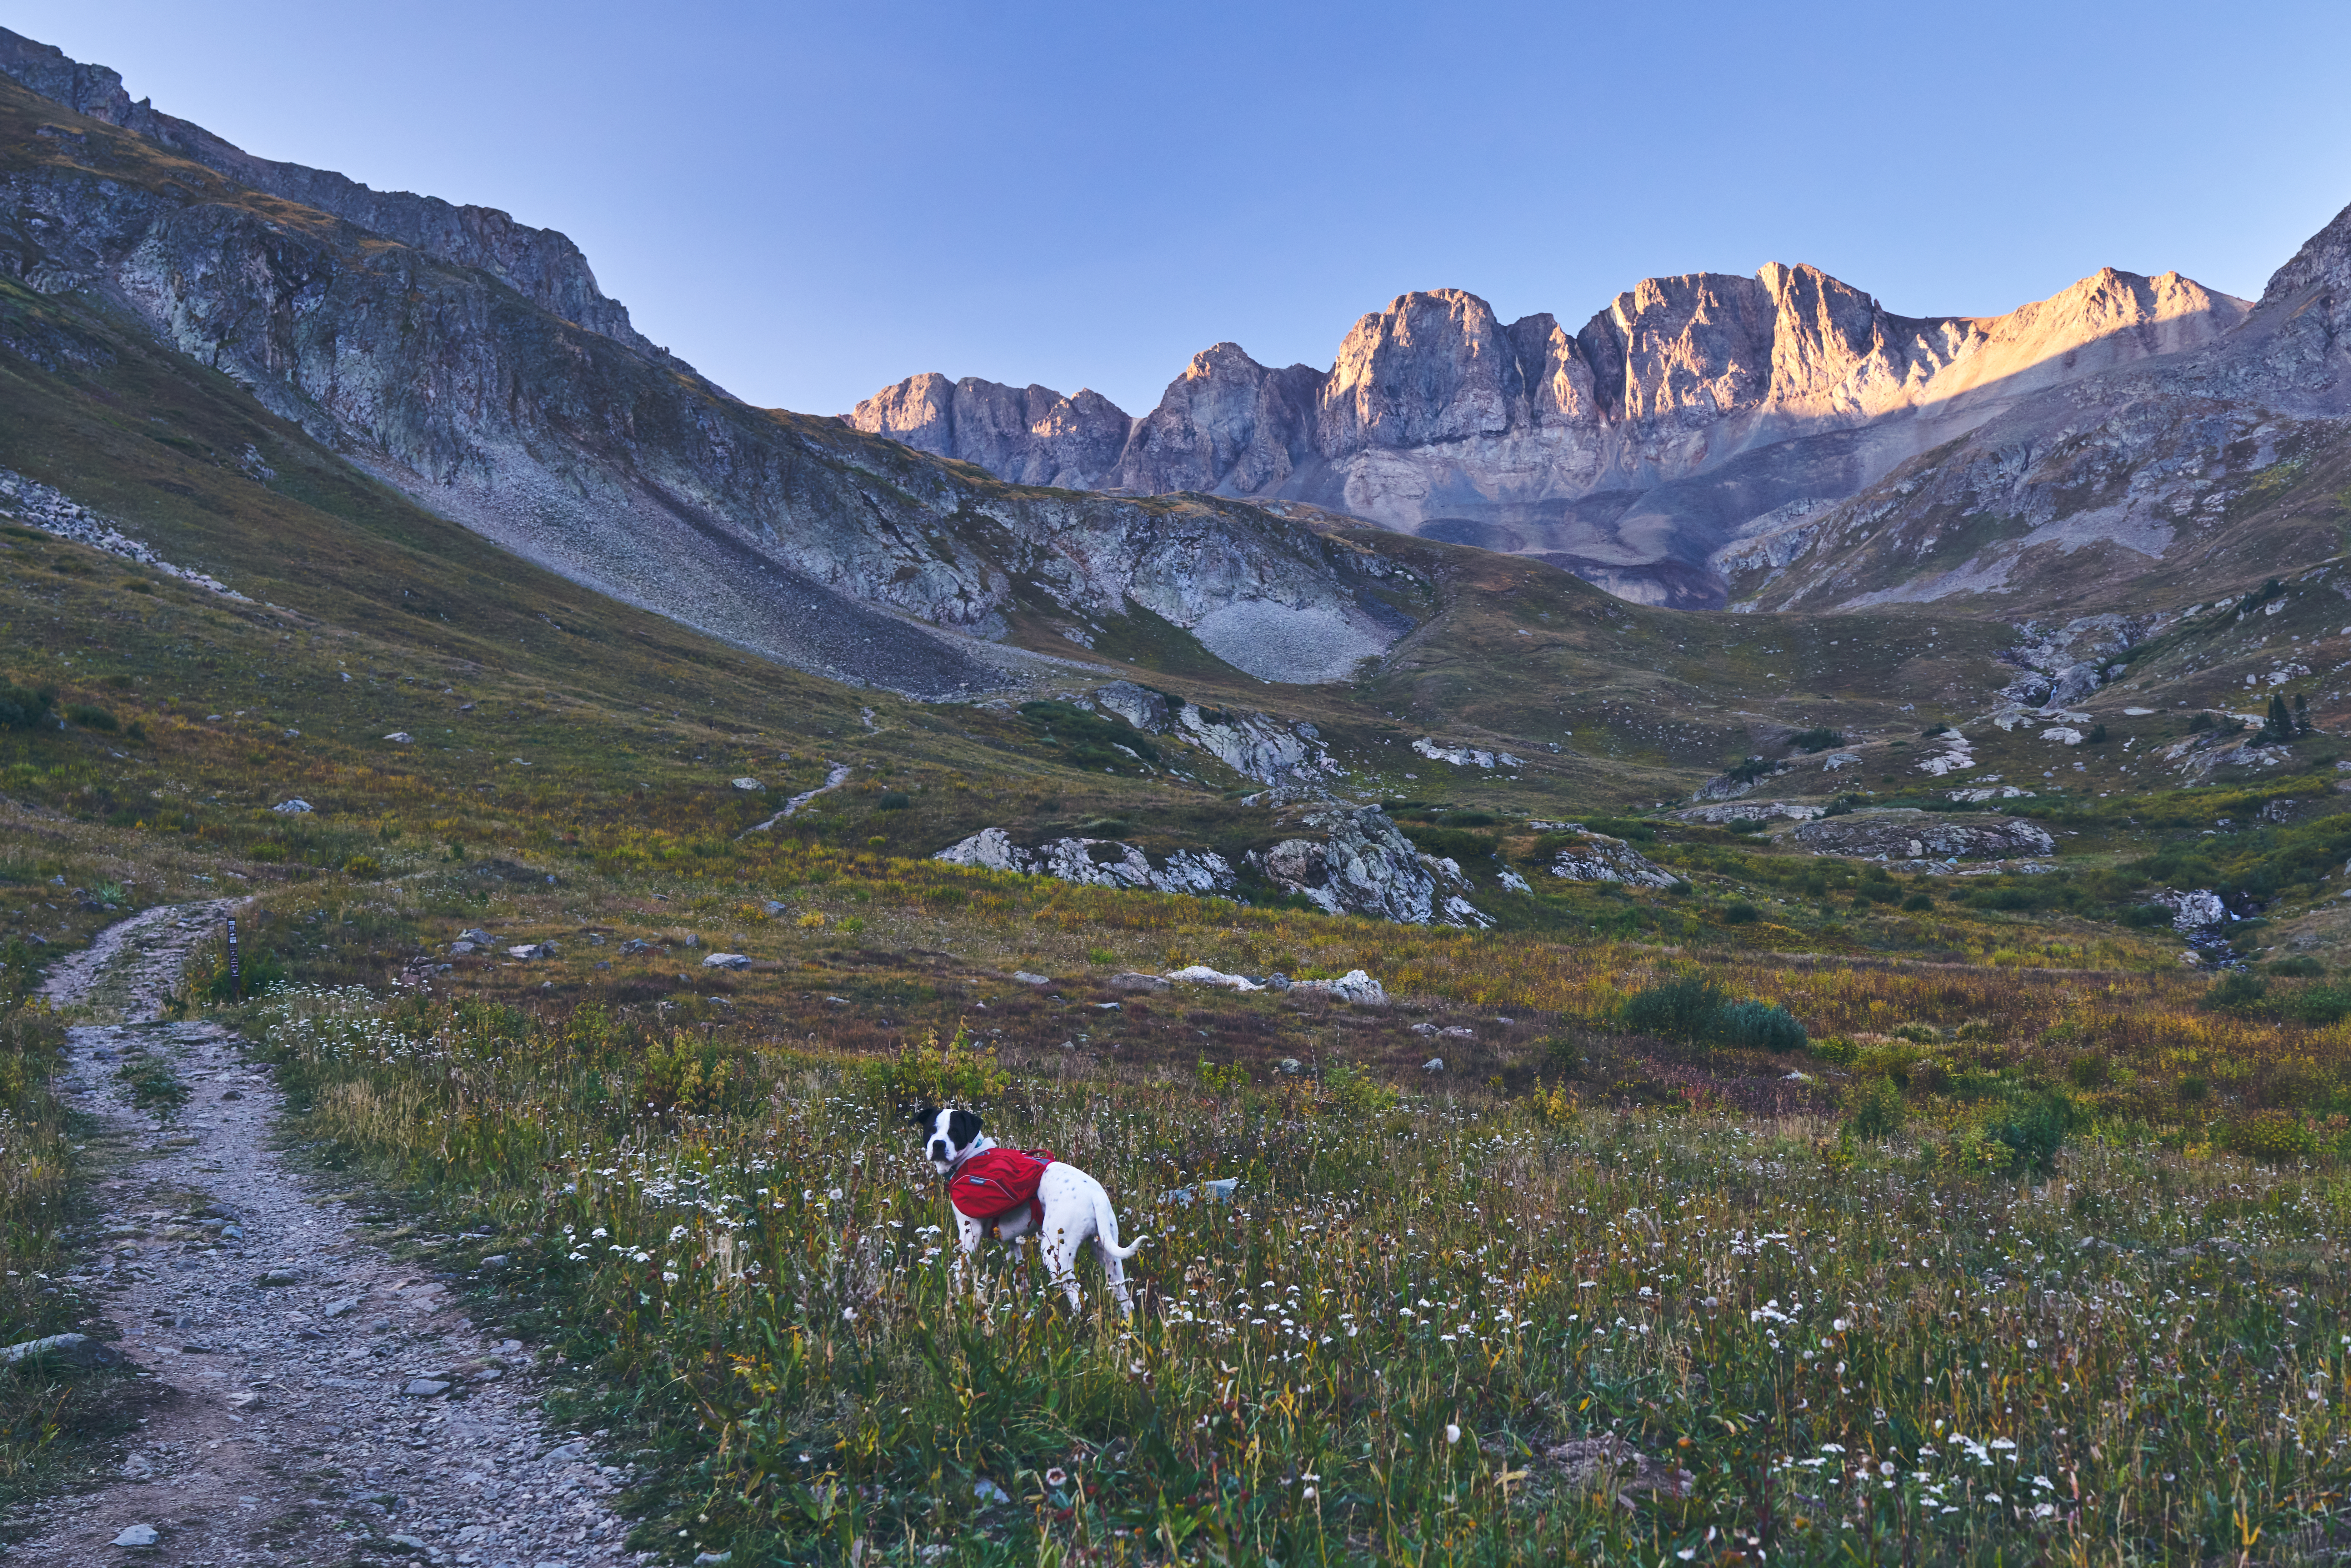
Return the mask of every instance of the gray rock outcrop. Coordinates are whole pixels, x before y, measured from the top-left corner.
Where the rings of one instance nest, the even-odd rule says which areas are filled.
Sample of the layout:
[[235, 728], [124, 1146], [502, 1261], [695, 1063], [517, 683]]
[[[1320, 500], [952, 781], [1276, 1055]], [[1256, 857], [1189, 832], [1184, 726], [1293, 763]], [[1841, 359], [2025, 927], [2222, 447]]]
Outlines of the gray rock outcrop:
[[1613, 883], [1657, 888], [1671, 888], [1680, 880], [1643, 855], [1623, 839], [1579, 830], [1577, 841], [1557, 851], [1549, 868], [1551, 874], [1568, 880]]
[[1048, 876], [1079, 884], [1210, 896], [1231, 894], [1235, 885], [1234, 868], [1222, 857], [1207, 851], [1180, 851], [1167, 856], [1155, 868], [1139, 846], [1118, 841], [1067, 837], [1028, 849], [1018, 845], [1002, 829], [987, 828], [934, 855], [935, 861], [994, 871]]
[[1886, 860], [1999, 859], [2053, 855], [2054, 841], [2045, 830], [2024, 819], [1979, 816], [1958, 816], [1904, 810], [1864, 810], [1805, 822], [1790, 831], [1792, 841], [1818, 853]]
[[1249, 856], [1252, 865], [1282, 892], [1305, 897], [1329, 914], [1353, 914], [1407, 924], [1490, 925], [1492, 921], [1463, 896], [1471, 885], [1454, 861], [1422, 854], [1377, 806], [1354, 809], [1329, 808], [1308, 812], [1302, 821], [1324, 836], [1285, 840]]

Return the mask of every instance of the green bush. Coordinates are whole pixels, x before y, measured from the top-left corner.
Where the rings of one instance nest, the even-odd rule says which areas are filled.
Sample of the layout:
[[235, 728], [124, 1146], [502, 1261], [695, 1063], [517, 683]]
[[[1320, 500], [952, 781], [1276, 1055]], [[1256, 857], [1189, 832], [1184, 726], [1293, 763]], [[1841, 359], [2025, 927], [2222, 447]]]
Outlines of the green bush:
[[1834, 1066], [1850, 1067], [1859, 1057], [1860, 1050], [1852, 1040], [1841, 1036], [1830, 1036], [1810, 1041], [1811, 1053], [1824, 1062]]
[[2071, 1119], [2072, 1104], [2062, 1093], [2047, 1091], [2028, 1100], [2011, 1103], [1988, 1114], [1980, 1127], [1988, 1143], [2006, 1151], [2006, 1158], [1998, 1164], [2001, 1174], [2045, 1177], [2053, 1172]]
[[1717, 1016], [1730, 998], [1713, 980], [1699, 977], [1688, 977], [1645, 987], [1619, 1006], [1619, 1022], [1632, 1031], [1695, 1041], [1706, 1040], [1713, 1031]]
[[2323, 983], [2301, 988], [2281, 997], [2274, 1005], [2274, 1010], [2284, 1019], [2314, 1027], [2335, 1023], [2351, 1013], [2351, 985]]
[[1897, 1132], [1907, 1117], [1907, 1109], [1898, 1092], [1890, 1082], [1880, 1077], [1856, 1088], [1848, 1094], [1845, 1115], [1841, 1125], [1841, 1135], [1848, 1139], [1874, 1142], [1881, 1141]]
[[2277, 1162], [2313, 1154], [2318, 1144], [2311, 1130], [2291, 1113], [2273, 1109], [2252, 1111], [2229, 1119], [2221, 1125], [2219, 1142], [2229, 1152], [2262, 1162]]
[[877, 800], [876, 810], [882, 811], [896, 811], [909, 810], [912, 805], [911, 797], [903, 791], [884, 791]]
[[1809, 753], [1815, 753], [1844, 744], [1844, 736], [1826, 727], [1817, 727], [1798, 733], [1790, 738], [1790, 745], [1794, 749]]
[[1619, 1022], [1632, 1031], [1712, 1045], [1784, 1051], [1803, 1050], [1808, 1039], [1802, 1024], [1778, 1004], [1759, 1000], [1733, 1000], [1722, 988], [1704, 977], [1690, 976], [1649, 986], [1629, 997], [1619, 1008]]
[[1746, 900], [1734, 900], [1723, 907], [1721, 917], [1726, 925], [1751, 924], [1760, 919], [1761, 912], [1755, 904]]
[[2213, 1009], [2233, 1010], [2247, 1009], [2259, 1003], [2268, 989], [2267, 982], [2245, 971], [2231, 971], [2210, 985], [2201, 999], [2204, 1006]]
[[53, 687], [45, 686], [31, 690], [9, 683], [0, 682], [0, 729], [25, 729], [32, 727], [53, 708], [56, 695]]
[[1718, 1011], [1716, 1025], [1717, 1035], [1726, 1045], [1782, 1053], [1804, 1050], [1808, 1038], [1804, 1026], [1780, 1004], [1753, 1000], [1731, 1003]]
[[65, 711], [65, 716], [75, 725], [89, 729], [106, 732], [115, 732], [120, 727], [119, 722], [111, 714], [101, 708], [88, 705], [69, 705]]

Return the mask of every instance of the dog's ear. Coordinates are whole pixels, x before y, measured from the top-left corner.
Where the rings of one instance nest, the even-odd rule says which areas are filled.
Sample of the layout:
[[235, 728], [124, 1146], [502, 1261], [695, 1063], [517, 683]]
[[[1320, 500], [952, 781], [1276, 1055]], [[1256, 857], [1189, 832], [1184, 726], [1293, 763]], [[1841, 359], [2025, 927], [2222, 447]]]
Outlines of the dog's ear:
[[935, 1124], [938, 1107], [926, 1102], [906, 1113], [910, 1124], [918, 1128], [928, 1129]]

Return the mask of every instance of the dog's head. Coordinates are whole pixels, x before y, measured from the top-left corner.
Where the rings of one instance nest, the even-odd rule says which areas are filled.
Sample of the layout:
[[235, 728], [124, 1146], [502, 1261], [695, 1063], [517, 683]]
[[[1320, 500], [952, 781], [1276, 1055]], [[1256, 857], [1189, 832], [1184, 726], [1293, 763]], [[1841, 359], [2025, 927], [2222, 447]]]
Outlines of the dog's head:
[[924, 1155], [944, 1176], [967, 1155], [993, 1143], [983, 1134], [980, 1115], [964, 1108], [942, 1108], [925, 1103], [912, 1113], [909, 1119], [925, 1134]]

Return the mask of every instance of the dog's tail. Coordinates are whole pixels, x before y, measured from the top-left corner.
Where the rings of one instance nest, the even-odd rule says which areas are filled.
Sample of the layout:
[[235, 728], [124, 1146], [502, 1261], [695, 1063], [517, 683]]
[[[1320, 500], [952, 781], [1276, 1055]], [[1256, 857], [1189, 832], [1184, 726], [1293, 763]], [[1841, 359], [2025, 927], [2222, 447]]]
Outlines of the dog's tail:
[[1131, 1245], [1120, 1246], [1117, 1217], [1106, 1193], [1098, 1188], [1094, 1200], [1097, 1239], [1106, 1257], [1123, 1261], [1133, 1258], [1141, 1249], [1147, 1238], [1139, 1235]]

